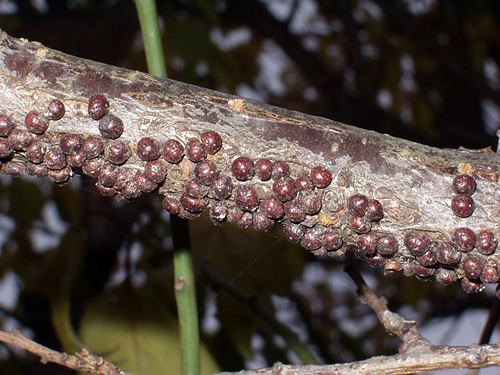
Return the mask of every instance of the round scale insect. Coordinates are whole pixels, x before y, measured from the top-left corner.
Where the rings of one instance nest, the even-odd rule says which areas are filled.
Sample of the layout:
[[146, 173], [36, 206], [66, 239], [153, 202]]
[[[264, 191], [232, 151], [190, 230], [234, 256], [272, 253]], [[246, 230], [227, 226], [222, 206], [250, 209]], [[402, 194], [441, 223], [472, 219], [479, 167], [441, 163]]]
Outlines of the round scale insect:
[[49, 103], [48, 108], [48, 118], [51, 120], [55, 121], [59, 120], [64, 116], [65, 112], [65, 108], [64, 104], [61, 100], [57, 99], [54, 99]]
[[109, 106], [109, 102], [105, 96], [101, 94], [95, 94], [89, 98], [88, 113], [91, 118], [95, 120], [99, 120], [107, 114]]

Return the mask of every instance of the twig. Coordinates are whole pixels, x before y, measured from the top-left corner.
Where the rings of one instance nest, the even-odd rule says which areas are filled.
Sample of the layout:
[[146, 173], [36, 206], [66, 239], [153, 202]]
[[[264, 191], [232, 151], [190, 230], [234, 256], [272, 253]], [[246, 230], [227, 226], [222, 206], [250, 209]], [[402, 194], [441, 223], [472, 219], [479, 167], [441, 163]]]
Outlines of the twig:
[[385, 329], [390, 334], [396, 335], [403, 341], [403, 345], [399, 348], [401, 353], [425, 350], [431, 346], [430, 342], [420, 335], [415, 321], [408, 321], [398, 314], [390, 311], [387, 307], [387, 302], [384, 298], [379, 298], [367, 285], [357, 270], [352, 265], [347, 265], [344, 269], [357, 285], [359, 298], [362, 302], [367, 304], [374, 310]]
[[55, 363], [68, 368], [78, 371], [82, 371], [88, 373], [103, 375], [132, 375], [121, 370], [115, 365], [101, 357], [95, 355], [85, 348], [80, 352], [75, 355], [69, 355], [63, 352], [62, 353], [48, 348], [33, 341], [21, 334], [17, 329], [11, 333], [0, 331], [0, 341], [9, 344], [17, 346], [29, 352], [38, 356], [43, 364], [51, 363]]
[[[481, 344], [485, 344], [489, 343], [492, 334], [499, 319], [500, 315], [500, 300], [495, 298], [491, 307], [489, 315], [485, 325], [478, 343]], [[468, 371], [468, 375], [477, 375], [479, 372], [478, 368]]]
[[342, 364], [322, 365], [285, 365], [278, 362], [273, 367], [234, 373], [220, 373], [216, 375], [319, 375], [329, 374], [334, 375], [401, 375], [411, 373], [422, 373], [432, 371], [450, 369], [475, 369], [496, 366], [500, 366], [500, 344], [463, 346], [459, 347], [431, 345], [429, 341], [421, 336], [414, 321], [408, 321], [399, 315], [388, 310], [386, 301], [378, 297], [366, 284], [359, 273], [351, 266], [346, 266], [345, 270], [356, 283], [361, 300], [369, 305], [375, 312], [388, 333], [396, 335], [404, 341], [400, 349], [400, 353], [392, 356], [382, 356], [372, 357], [366, 360]]
[[389, 356], [378, 356], [362, 361], [341, 364], [327, 365], [285, 365], [277, 362], [273, 367], [269, 368], [231, 373], [220, 373], [215, 375], [307, 375], [383, 375], [400, 375], [412, 373], [420, 373], [448, 369], [484, 368], [500, 365], [500, 344], [486, 345], [473, 345], [464, 347], [436, 346], [430, 346], [427, 351], [406, 353]]

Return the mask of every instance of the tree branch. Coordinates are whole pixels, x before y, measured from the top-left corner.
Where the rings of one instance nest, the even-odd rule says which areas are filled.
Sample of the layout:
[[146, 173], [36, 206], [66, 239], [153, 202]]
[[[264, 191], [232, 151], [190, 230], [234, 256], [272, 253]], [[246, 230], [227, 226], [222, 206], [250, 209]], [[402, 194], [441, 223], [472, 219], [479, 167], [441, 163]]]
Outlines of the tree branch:
[[[216, 225], [236, 220], [242, 227], [267, 230], [275, 223], [283, 223], [286, 237], [317, 254], [342, 255], [347, 251], [366, 260], [373, 266], [385, 266], [386, 271], [402, 270], [406, 274], [427, 278], [436, 275], [439, 281], [447, 283], [460, 279], [467, 292], [481, 290], [479, 276], [465, 269], [471, 257], [481, 270], [488, 265], [498, 266], [500, 254], [496, 251], [500, 196], [498, 187], [500, 159], [498, 154], [463, 150], [442, 150], [356, 128], [333, 121], [274, 107], [246, 99], [144, 74], [76, 58], [2, 33], [0, 37], [0, 109], [17, 127], [15, 135], [0, 137], [8, 149], [1, 160], [0, 172], [15, 175], [44, 171], [53, 180], [63, 184], [72, 173], [83, 173], [96, 178], [112, 169], [120, 171], [120, 178], [111, 183], [97, 182], [98, 191], [127, 201], [155, 189], [166, 198], [164, 208], [185, 218], [198, 217], [205, 206], [211, 207], [211, 218]], [[153, 181], [146, 175], [147, 155], [137, 153], [139, 140], [149, 137], [162, 149], [168, 139], [175, 139], [188, 150], [183, 160], [167, 162], [164, 154], [157, 162], [166, 169], [166, 177]], [[75, 150], [76, 155], [62, 155], [61, 140], [66, 133], [85, 138], [94, 137], [104, 143], [105, 153], [90, 156]], [[110, 107], [103, 106], [106, 116], [96, 121], [88, 112], [89, 99], [97, 94], [103, 94]], [[457, 201], [455, 177], [461, 174], [471, 176], [478, 188], [461, 195]], [[215, 131], [222, 138], [222, 147], [207, 154], [200, 135]], [[48, 121], [48, 129], [27, 131], [26, 116], [35, 111], [42, 121]], [[467, 248], [455, 234], [456, 228], [469, 228], [479, 240]], [[264, 177], [262, 169], [254, 173], [255, 164], [261, 158], [274, 163], [274, 178]], [[65, 108], [65, 115], [58, 120], [47, 109], [53, 99], [61, 100]], [[122, 134], [109, 134], [99, 128], [118, 118], [124, 125]], [[21, 142], [26, 138], [34, 144], [41, 144], [42, 159], [37, 161]], [[224, 194], [209, 186], [217, 176], [224, 176], [221, 187], [228, 188]], [[116, 155], [109, 150], [118, 142], [129, 151]], [[249, 169], [232, 163], [241, 156], [249, 158]], [[205, 156], [207, 169], [194, 169]], [[360, 207], [351, 201], [360, 196]], [[57, 160], [64, 160], [64, 167], [57, 166]], [[204, 152], [196, 154], [196, 146]], [[421, 241], [416, 248], [415, 237]]]
[[50, 363], [55, 363], [77, 371], [102, 375], [130, 375], [117, 367], [103, 358], [90, 353], [87, 348], [78, 353], [74, 356], [58, 352], [41, 345], [29, 339], [16, 330], [12, 333], [0, 331], [0, 341], [23, 348], [27, 351], [40, 357], [40, 361], [45, 364]]

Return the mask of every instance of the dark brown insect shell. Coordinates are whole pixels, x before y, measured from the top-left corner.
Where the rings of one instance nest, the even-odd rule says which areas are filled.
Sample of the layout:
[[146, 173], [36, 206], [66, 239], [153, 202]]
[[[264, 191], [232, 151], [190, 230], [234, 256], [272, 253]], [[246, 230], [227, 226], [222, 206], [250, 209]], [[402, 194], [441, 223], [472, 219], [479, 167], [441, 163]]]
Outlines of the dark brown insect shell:
[[315, 187], [320, 188], [325, 188], [330, 184], [332, 180], [332, 176], [330, 172], [326, 169], [318, 166], [319, 167], [315, 167], [311, 170], [310, 177]]
[[368, 234], [364, 234], [360, 235], [357, 241], [357, 245], [360, 250], [367, 254], [371, 255], [376, 253], [376, 252], [378, 237], [376, 234], [372, 233], [366, 233]]
[[231, 169], [233, 174], [235, 178], [241, 181], [245, 181], [250, 179], [254, 176], [255, 172], [255, 167], [254, 163], [251, 159], [247, 157], [242, 156], [235, 159], [232, 164]]
[[186, 148], [186, 155], [191, 162], [197, 163], [205, 159], [207, 155], [206, 149], [199, 139], [193, 138], [191, 138], [188, 142]]
[[101, 134], [104, 138], [111, 139], [116, 139], [120, 137], [123, 133], [124, 127], [122, 120], [116, 116], [108, 114], [99, 121], [99, 130]]
[[232, 193], [233, 189], [233, 184], [232, 179], [228, 176], [224, 175], [220, 175], [210, 186], [210, 191], [213, 196], [217, 199], [226, 199], [230, 197]]
[[180, 218], [191, 220], [197, 218], [201, 216], [202, 212], [190, 212], [181, 207], [178, 214]]
[[270, 160], [266, 159], [258, 159], [255, 166], [257, 175], [260, 180], [265, 181], [269, 180], [271, 178], [272, 170], [273, 163]]
[[369, 199], [364, 195], [360, 194], [353, 194], [348, 200], [347, 205], [351, 213], [356, 216], [364, 216]]
[[381, 255], [377, 253], [376, 253], [372, 255], [366, 255], [366, 260], [369, 265], [374, 268], [379, 268], [383, 267], [386, 261], [386, 259]]
[[227, 211], [227, 218], [228, 222], [236, 223], [240, 220], [243, 215], [244, 211], [239, 208], [235, 206], [230, 206]]
[[83, 140], [81, 136], [77, 134], [66, 134], [61, 138], [60, 142], [60, 146], [63, 152], [67, 155], [71, 155], [77, 153], [81, 148], [83, 141]]
[[154, 182], [159, 184], [165, 180], [167, 173], [167, 163], [163, 160], [160, 159], [147, 162], [145, 168], [144, 172], [149, 179]]
[[468, 228], [462, 227], [463, 228], [458, 228], [454, 231], [453, 236], [453, 242], [457, 245], [458, 249], [464, 252], [467, 252], [473, 249], [476, 244], [476, 235], [472, 230]]
[[26, 150], [33, 140], [33, 138], [32, 134], [25, 130], [17, 128], [10, 132], [8, 139], [10, 143], [12, 148], [15, 150]]
[[297, 243], [301, 240], [305, 233], [306, 229], [305, 227], [299, 224], [289, 223], [285, 223], [283, 226], [283, 231], [285, 238], [289, 240], [290, 242]]
[[201, 140], [206, 149], [207, 153], [212, 155], [216, 153], [221, 148], [222, 144], [222, 140], [219, 134], [214, 131], [208, 131], [201, 134]]
[[482, 274], [480, 278], [482, 282], [487, 283], [495, 283], [499, 281], [499, 275], [497, 266], [493, 264], [486, 264], [484, 267]]
[[472, 195], [475, 191], [477, 186], [476, 182], [474, 178], [470, 176], [465, 174], [460, 174], [462, 175], [457, 175], [453, 180], [452, 184], [453, 188], [453, 191], [458, 194], [465, 194]]
[[48, 174], [48, 170], [45, 165], [41, 164], [28, 163], [27, 170], [28, 174], [29, 174], [35, 177], [46, 177]]
[[101, 157], [96, 157], [98, 158], [89, 159], [85, 161], [82, 165], [82, 171], [84, 174], [93, 178], [98, 178], [99, 174], [105, 163], [104, 159]]
[[436, 281], [437, 281], [441, 284], [446, 286], [451, 284], [457, 281], [458, 279], [456, 272], [452, 270], [444, 268], [439, 268], [436, 272]]
[[49, 103], [48, 108], [48, 115], [47, 115], [50, 120], [56, 121], [60, 119], [64, 116], [65, 112], [65, 108], [64, 104], [61, 100], [57, 99], [54, 99]]
[[179, 163], [183, 159], [184, 155], [184, 146], [178, 141], [174, 139], [170, 139], [166, 141], [163, 150], [163, 156], [168, 163], [175, 164]]
[[104, 186], [98, 182], [95, 183], [96, 187], [99, 193], [104, 196], [115, 196], [117, 192], [114, 188], [110, 187]]
[[323, 232], [323, 245], [326, 250], [330, 251], [334, 251], [339, 249], [342, 247], [343, 243], [342, 237], [338, 231], [333, 229], [328, 229]]
[[4, 138], [0, 138], [0, 158], [5, 158], [9, 156], [10, 156], [13, 151], [13, 150], [8, 140]]
[[252, 211], [258, 207], [259, 203], [259, 199], [256, 190], [252, 186], [248, 185], [239, 185], [234, 192], [234, 199], [237, 206], [245, 211]]
[[208, 160], [203, 160], [197, 164], [194, 170], [194, 174], [196, 178], [201, 184], [206, 185], [210, 185], [217, 178], [219, 173], [216, 166], [212, 161]]
[[47, 120], [40, 114], [36, 112], [32, 111], [33, 112], [28, 113], [25, 118], [25, 124], [28, 130], [31, 132], [36, 134], [40, 134], [44, 133], [47, 129], [49, 125]]
[[179, 200], [180, 199], [172, 197], [166, 196], [165, 197], [162, 202], [162, 205], [165, 211], [171, 214], [178, 214], [181, 208], [181, 205]]
[[119, 165], [123, 163], [130, 158], [131, 152], [129, 148], [126, 143], [119, 141], [115, 141], [107, 144], [104, 152], [104, 156], [109, 162], [114, 164]]
[[441, 241], [437, 247], [436, 253], [436, 257], [439, 262], [446, 265], [452, 265], [460, 261], [461, 257], [461, 253], [455, 248], [454, 244], [448, 241]]
[[483, 271], [484, 267], [484, 260], [477, 256], [470, 255], [465, 257], [462, 261], [462, 267], [465, 274], [468, 278], [472, 279], [476, 279], [480, 277]]
[[267, 217], [267, 216], [260, 212], [255, 212], [253, 215], [253, 226], [255, 230], [265, 232], [269, 231], [274, 225], [274, 220], [270, 218]]
[[72, 176], [72, 170], [70, 166], [67, 166], [61, 169], [49, 169], [48, 172], [48, 176], [51, 180], [52, 181], [59, 184], [63, 184], [69, 182], [69, 181]]
[[154, 138], [150, 137], [141, 138], [137, 144], [137, 156], [144, 161], [150, 161], [158, 159], [162, 151], [159, 143]]
[[244, 212], [241, 217], [238, 221], [237, 223], [240, 228], [245, 229], [252, 229], [254, 224], [253, 221], [253, 214], [249, 212]]
[[490, 255], [494, 253], [497, 247], [497, 242], [495, 238], [493, 233], [490, 231], [483, 231], [479, 233], [478, 233], [476, 238], [477, 240], [476, 244], [477, 250], [480, 253], [486, 255]]
[[290, 175], [290, 168], [286, 162], [282, 161], [275, 161], [272, 165], [272, 170], [271, 174], [273, 179], [277, 180], [283, 177], [286, 177]]
[[308, 176], [300, 176], [295, 182], [295, 184], [297, 191], [310, 190], [314, 188], [314, 186], [311, 180]]
[[67, 159], [66, 155], [63, 154], [61, 149], [57, 146], [51, 146], [46, 152], [44, 156], [44, 160], [47, 167], [47, 168], [52, 169], [61, 169], [65, 167], [67, 163]]
[[297, 194], [297, 190], [294, 183], [295, 182], [292, 178], [288, 177], [284, 177], [274, 182], [272, 189], [274, 194], [280, 201], [285, 202], [292, 200]]
[[99, 183], [107, 187], [112, 187], [114, 184], [118, 175], [118, 171], [119, 171], [118, 167], [114, 166], [114, 165], [109, 163], [105, 163], [101, 169], [98, 176]]
[[103, 141], [99, 138], [91, 136], [89, 136], [83, 141], [82, 146], [80, 151], [85, 158], [92, 158], [96, 157], [100, 155], [104, 152], [104, 145]]
[[193, 197], [199, 198], [203, 198], [207, 196], [209, 189], [208, 187], [201, 184], [198, 180], [194, 179], [190, 179], [186, 184], [186, 190], [185, 190], [187, 194]]
[[123, 188], [121, 192], [124, 197], [129, 200], [137, 198], [143, 194], [135, 184], [134, 181], [128, 181]]
[[127, 183], [133, 181], [137, 172], [129, 168], [120, 168], [116, 177], [116, 179], [113, 186], [115, 189], [120, 190], [124, 189]]
[[109, 101], [104, 95], [100, 94], [95, 94], [89, 98], [88, 111], [89, 116], [94, 120], [98, 120], [102, 118], [108, 111], [109, 105]]
[[306, 232], [299, 243], [307, 250], [315, 250], [323, 246], [323, 235], [321, 231], [319, 229], [315, 228], [311, 228], [306, 230]]
[[454, 214], [459, 217], [464, 218], [468, 217], [474, 212], [475, 206], [474, 201], [470, 195], [466, 194], [458, 194], [453, 197], [451, 203], [451, 208]]
[[192, 213], [194, 213], [201, 212], [206, 205], [207, 203], [205, 199], [190, 196], [190, 195], [185, 192], [181, 195], [180, 202], [181, 204], [184, 209]]
[[36, 140], [30, 144], [26, 151], [26, 157], [29, 161], [33, 163], [38, 164], [43, 162], [45, 153], [47, 148], [48, 147], [46, 143], [39, 139]]
[[371, 228], [371, 224], [370, 221], [363, 217], [359, 216], [355, 216], [351, 218], [351, 225], [355, 232], [359, 234], [364, 234], [370, 232]]
[[135, 185], [137, 186], [140, 191], [146, 193], [150, 193], [156, 189], [158, 185], [147, 178], [147, 176], [142, 172], [138, 172], [135, 177], [134, 180]]
[[291, 221], [297, 223], [304, 221], [306, 217], [306, 213], [301, 209], [295, 199], [293, 200], [285, 203], [284, 206], [284, 211], [287, 218]]
[[420, 277], [425, 278], [435, 275], [436, 271], [436, 270], [437, 269], [433, 268], [426, 267], [418, 263], [413, 263], [413, 271], [416, 275]]
[[0, 169], [0, 173], [17, 177], [21, 176], [26, 170], [26, 168], [25, 164], [17, 161], [9, 161], [2, 164], [1, 163]]
[[209, 218], [215, 225], [220, 226], [226, 223], [227, 221], [227, 213], [228, 211], [226, 205], [220, 202], [216, 201], [211, 205], [209, 213]]
[[482, 292], [485, 288], [481, 281], [477, 280], [470, 280], [467, 278], [462, 278], [461, 282], [461, 286], [464, 291], [469, 294]]
[[67, 161], [70, 166], [74, 168], [81, 168], [86, 159], [82, 152], [75, 153], [77, 154], [67, 156]]
[[13, 130], [15, 126], [13, 122], [9, 116], [5, 115], [1, 114], [3, 115], [0, 115], [0, 137], [7, 137], [12, 130]]
[[273, 196], [269, 196], [260, 203], [259, 210], [262, 212], [268, 217], [272, 219], [280, 219], [284, 214], [284, 209], [283, 205], [277, 198]]
[[347, 247], [346, 246], [342, 246], [342, 247], [336, 250], [329, 250], [327, 251], [327, 255], [332, 258], [337, 258], [341, 257], [345, 255], [347, 251]]

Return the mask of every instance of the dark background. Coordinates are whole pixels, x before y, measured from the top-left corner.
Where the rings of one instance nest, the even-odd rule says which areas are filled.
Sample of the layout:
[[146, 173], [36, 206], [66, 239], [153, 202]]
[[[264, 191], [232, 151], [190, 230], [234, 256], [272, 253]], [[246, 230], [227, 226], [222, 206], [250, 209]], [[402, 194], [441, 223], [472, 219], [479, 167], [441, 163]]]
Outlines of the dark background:
[[[496, 131], [500, 125], [499, 67], [500, 63], [500, 5], [499, 1], [293, 0], [260, 1], [254, 0], [188, 0], [158, 2], [169, 78], [230, 93], [249, 96], [272, 104], [439, 147], [496, 148]], [[59, 350], [62, 344], [52, 325], [56, 308], [54, 293], [71, 299], [73, 325], [78, 328], [89, 302], [102, 293], [109, 279], [119, 269], [118, 252], [126, 254], [124, 284], [139, 285], [157, 295], [164, 308], [175, 314], [171, 275], [171, 259], [168, 221], [155, 197], [145, 197], [124, 206], [96, 194], [92, 181], [83, 178], [65, 188], [54, 187], [46, 181], [4, 178], [0, 179], [0, 229], [4, 235], [0, 263], [2, 276], [14, 271], [20, 292], [16, 306], [3, 312], [4, 321], [32, 329], [34, 340]], [[320, 362], [333, 363], [395, 353], [398, 341], [389, 338], [375, 322], [355, 334], [343, 323], [368, 320], [372, 313], [355, 301], [354, 285], [337, 283], [345, 260], [317, 259], [282, 240], [279, 228], [268, 234], [247, 233], [235, 227], [214, 228], [205, 217], [191, 223], [201, 307], [216, 294], [220, 287], [235, 279], [216, 299], [221, 329], [204, 337], [222, 370], [241, 370], [252, 356], [251, 337], [256, 331], [265, 343], [262, 353], [268, 365], [278, 360], [285, 362], [293, 361], [283, 345], [276, 344], [272, 324], [235, 297], [234, 285], [258, 300], [272, 313], [278, 304], [272, 295], [284, 296], [282, 302], [293, 314], [288, 323], [306, 332]], [[36, 8], [30, 0], [18, 0], [11, 13], [0, 16], [0, 27], [12, 36], [25, 38], [72, 55], [147, 72], [135, 7], [133, 1], [46, 1], [44, 6]], [[398, 275], [381, 277], [381, 271], [358, 265], [396, 312], [409, 307], [421, 325], [440, 317], [457, 317], [470, 308], [489, 309], [494, 298], [491, 292], [468, 296], [455, 285], [447, 288]], [[39, 365], [32, 357], [24, 358], [7, 350], [3, 365], [9, 374], [40, 373], [66, 373], [63, 368]], [[49, 203], [54, 203], [58, 214], [70, 229], [57, 233], [43, 213]], [[41, 253], [29, 233], [35, 229], [57, 239], [51, 250]], [[139, 242], [142, 250], [139, 260], [131, 260], [130, 251]], [[60, 273], [72, 281], [51, 280]], [[83, 257], [75, 262], [71, 251], [76, 251]]]

